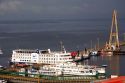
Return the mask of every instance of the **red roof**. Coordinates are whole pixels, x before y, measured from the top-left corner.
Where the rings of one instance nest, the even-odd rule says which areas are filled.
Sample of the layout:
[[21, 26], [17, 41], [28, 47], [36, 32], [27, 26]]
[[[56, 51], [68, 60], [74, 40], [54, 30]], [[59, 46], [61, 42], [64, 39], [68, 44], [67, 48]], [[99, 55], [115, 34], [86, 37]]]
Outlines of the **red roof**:
[[125, 83], [125, 76], [119, 76], [121, 77], [113, 78], [109, 79], [97, 82], [94, 83]]

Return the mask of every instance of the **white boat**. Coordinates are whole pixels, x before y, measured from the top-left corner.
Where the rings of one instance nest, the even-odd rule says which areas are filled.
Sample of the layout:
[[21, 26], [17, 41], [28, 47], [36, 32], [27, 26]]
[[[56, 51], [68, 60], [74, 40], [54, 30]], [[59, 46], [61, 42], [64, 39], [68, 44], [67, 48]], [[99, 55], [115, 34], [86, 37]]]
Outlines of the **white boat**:
[[0, 83], [7, 83], [7, 81], [5, 80], [1, 80], [0, 78]]
[[52, 65], [45, 65], [42, 67], [41, 67], [40, 71], [39, 69], [40, 74], [44, 75], [57, 76], [61, 75], [68, 76], [66, 75], [71, 76], [95, 76], [99, 73], [105, 73], [105, 69], [99, 68], [98, 66], [98, 68], [94, 66], [86, 65], [78, 65], [75, 63], [74, 63], [69, 62], [60, 64]]
[[98, 55], [98, 51], [91, 51], [90, 54], [90, 56], [97, 56]]
[[0, 54], [3, 54], [3, 52], [0, 48]]
[[69, 53], [65, 51], [66, 52], [58, 51], [59, 52], [55, 51], [50, 51], [50, 49], [46, 50], [35, 50], [21, 49], [16, 49], [18, 50], [13, 50], [11, 61], [11, 62], [15, 63], [19, 63], [20, 62], [29, 64], [33, 63], [37, 63], [50, 64], [65, 63], [63, 62], [73, 61], [72, 56], [71, 58], [71, 53]]
[[2, 64], [1, 66], [0, 64], [0, 68], [3, 68]]
[[89, 53], [86, 53], [82, 55], [85, 59], [86, 58], [89, 57]]
[[89, 53], [89, 51], [84, 51], [80, 53], [76, 56], [75, 55], [74, 61], [78, 62], [77, 61], [85, 60], [90, 58]]
[[89, 57], [89, 52], [85, 47], [85, 49], [82, 54], [82, 57], [85, 58]]
[[39, 71], [34, 69], [28, 69], [28, 76], [31, 77], [38, 77], [39, 73]]

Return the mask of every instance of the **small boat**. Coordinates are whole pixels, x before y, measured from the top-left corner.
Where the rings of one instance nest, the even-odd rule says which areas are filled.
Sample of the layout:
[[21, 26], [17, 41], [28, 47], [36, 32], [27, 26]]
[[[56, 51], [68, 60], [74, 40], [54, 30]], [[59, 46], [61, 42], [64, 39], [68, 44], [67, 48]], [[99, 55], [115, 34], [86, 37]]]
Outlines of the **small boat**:
[[88, 50], [85, 48], [85, 50], [80, 52], [79, 52], [77, 56], [75, 56], [74, 61], [78, 62], [81, 61], [85, 60], [90, 59], [90, 55], [88, 54], [90, 54]]
[[2, 50], [0, 48], [0, 54], [3, 54]]
[[1, 80], [0, 78], [0, 83], [7, 83], [7, 81], [5, 80]]
[[3, 68], [2, 64], [1, 66], [0, 64], [0, 68]]
[[98, 51], [91, 51], [90, 54], [90, 56], [97, 56], [98, 55]]
[[82, 55], [84, 58], [89, 57], [89, 52], [85, 47], [85, 49], [82, 54]]

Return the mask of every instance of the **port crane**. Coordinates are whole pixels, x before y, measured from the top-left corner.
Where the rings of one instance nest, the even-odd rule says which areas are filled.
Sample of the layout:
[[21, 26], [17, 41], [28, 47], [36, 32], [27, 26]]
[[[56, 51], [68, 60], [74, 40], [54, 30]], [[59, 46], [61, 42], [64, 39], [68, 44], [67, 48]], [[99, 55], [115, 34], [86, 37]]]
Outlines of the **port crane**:
[[120, 49], [120, 45], [119, 40], [118, 31], [117, 18], [117, 11], [115, 10], [113, 11], [112, 20], [111, 29], [110, 33], [109, 42], [107, 43], [106, 44], [105, 50], [108, 51], [118, 51]]

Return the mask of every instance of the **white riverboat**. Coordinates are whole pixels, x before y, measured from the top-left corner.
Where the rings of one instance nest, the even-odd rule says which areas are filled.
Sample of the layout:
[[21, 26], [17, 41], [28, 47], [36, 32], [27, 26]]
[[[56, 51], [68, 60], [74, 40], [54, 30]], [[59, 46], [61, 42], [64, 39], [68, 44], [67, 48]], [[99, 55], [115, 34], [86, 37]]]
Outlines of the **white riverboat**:
[[39, 69], [40, 74], [44, 75], [57, 76], [63, 75], [66, 76], [92, 76], [93, 77], [100, 73], [105, 73], [105, 68], [98, 67], [94, 66], [86, 65], [77, 65], [76, 63], [66, 62], [66, 63], [51, 65], [45, 65], [42, 67], [41, 67], [40, 71]]
[[29, 64], [33, 63], [37, 63], [50, 64], [64, 63], [65, 62], [73, 61], [72, 56], [71, 58], [71, 53], [69, 53], [65, 51], [61, 52], [63, 51], [57, 51], [59, 52], [55, 51], [51, 51], [50, 49], [46, 50], [35, 50], [21, 49], [16, 49], [18, 50], [13, 50], [11, 61], [11, 62], [15, 63], [19, 63], [20, 62]]

